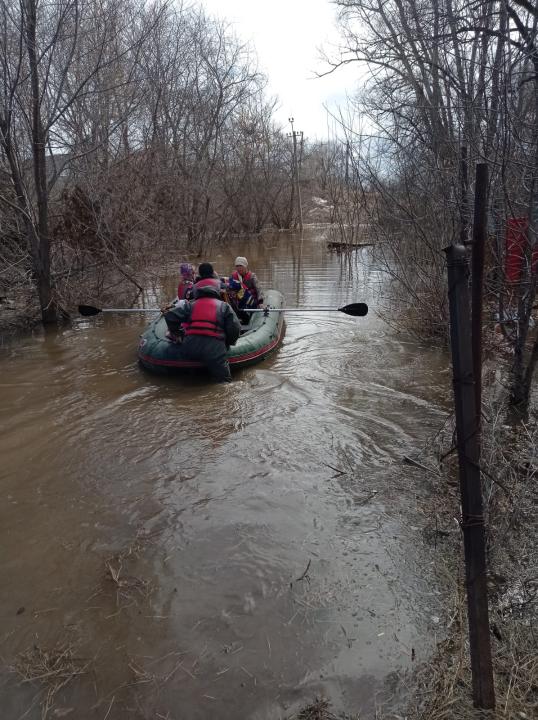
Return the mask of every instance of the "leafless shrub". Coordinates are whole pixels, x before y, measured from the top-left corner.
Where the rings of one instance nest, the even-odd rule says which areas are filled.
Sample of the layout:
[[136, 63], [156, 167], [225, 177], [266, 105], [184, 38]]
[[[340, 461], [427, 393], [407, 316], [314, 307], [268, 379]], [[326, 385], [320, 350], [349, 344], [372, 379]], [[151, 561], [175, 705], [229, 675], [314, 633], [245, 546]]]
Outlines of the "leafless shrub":
[[5, 90], [0, 108], [0, 200], [2, 216], [0, 273], [11, 286], [20, 271], [37, 291], [43, 322], [54, 322], [64, 311], [70, 287], [90, 268], [103, 263], [139, 286], [146, 257], [154, 251], [163, 253], [174, 241], [177, 253], [188, 247], [190, 253], [203, 255], [211, 243], [241, 232], [258, 232], [267, 221], [290, 224], [290, 149], [284, 134], [273, 122], [274, 101], [265, 99], [265, 78], [258, 72], [252, 49], [239, 41], [225, 22], [212, 19], [200, 7], [134, 0], [121, 0], [117, 3], [27, 2], [23, 7], [1, 0], [0, 13], [6, 30], [0, 39], [0, 82]]
[[[526, 407], [538, 357], [538, 330], [533, 318], [538, 279], [533, 258], [536, 249], [538, 194], [538, 46], [536, 40], [538, 12], [533, 3], [482, 0], [473, 3], [457, 0], [447, 3], [392, 0], [337, 0], [342, 41], [338, 59], [329, 62], [334, 71], [339, 65], [357, 61], [372, 69], [344, 116], [338, 118], [342, 136], [339, 161], [333, 172], [337, 185], [348, 191], [366, 186], [378, 197], [371, 220], [378, 266], [391, 277], [385, 316], [424, 337], [447, 338], [446, 285], [443, 246], [472, 240], [473, 190], [476, 164], [486, 162], [489, 166], [487, 263], [486, 272], [488, 309], [497, 310], [501, 330], [513, 352], [511, 402]], [[524, 227], [519, 269], [508, 276], [506, 262], [506, 242], [513, 220]], [[355, 165], [360, 171], [353, 176], [348, 170]], [[363, 118], [368, 117], [369, 130], [365, 132]], [[394, 309], [403, 311], [395, 321]]]

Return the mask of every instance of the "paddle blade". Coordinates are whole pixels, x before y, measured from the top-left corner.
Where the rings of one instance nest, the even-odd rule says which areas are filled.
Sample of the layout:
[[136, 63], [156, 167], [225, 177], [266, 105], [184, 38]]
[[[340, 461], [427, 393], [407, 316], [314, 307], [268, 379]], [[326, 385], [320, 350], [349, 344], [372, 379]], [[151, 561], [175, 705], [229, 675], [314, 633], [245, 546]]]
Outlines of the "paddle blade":
[[368, 312], [368, 307], [366, 303], [354, 303], [338, 308], [339, 311], [349, 315], [359, 317], [366, 316]]
[[101, 309], [92, 306], [84, 305], [79, 305], [78, 307], [78, 311], [81, 315], [86, 316], [93, 316], [99, 314], [101, 311]]

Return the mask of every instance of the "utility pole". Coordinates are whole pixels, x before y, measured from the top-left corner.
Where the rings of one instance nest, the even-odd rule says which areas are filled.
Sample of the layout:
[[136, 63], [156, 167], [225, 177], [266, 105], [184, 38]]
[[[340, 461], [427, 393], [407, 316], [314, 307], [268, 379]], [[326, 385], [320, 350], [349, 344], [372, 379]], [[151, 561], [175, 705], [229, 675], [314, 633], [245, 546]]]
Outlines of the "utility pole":
[[[302, 157], [303, 137], [303, 131], [294, 131], [294, 118], [290, 116], [289, 120], [292, 130], [287, 135], [289, 138], [291, 135], [293, 142], [293, 165], [294, 185], [297, 198], [299, 223], [299, 227], [302, 234], [303, 231], [303, 225], [302, 206], [299, 182], [299, 173], [297, 151], [297, 138], [300, 138], [301, 155]], [[293, 202], [293, 190], [292, 192], [292, 204]]]

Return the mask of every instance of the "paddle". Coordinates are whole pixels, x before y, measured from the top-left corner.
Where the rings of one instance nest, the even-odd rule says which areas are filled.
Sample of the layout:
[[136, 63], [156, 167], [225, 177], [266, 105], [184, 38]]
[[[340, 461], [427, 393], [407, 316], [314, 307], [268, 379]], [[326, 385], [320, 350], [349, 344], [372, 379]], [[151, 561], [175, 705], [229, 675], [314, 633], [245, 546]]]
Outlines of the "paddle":
[[87, 305], [78, 305], [78, 311], [81, 315], [86, 316], [92, 316], [96, 315], [100, 313], [119, 312], [160, 312], [160, 308], [113, 308], [103, 309]]
[[265, 313], [272, 312], [295, 312], [299, 313], [308, 312], [333, 312], [337, 311], [352, 316], [359, 317], [366, 316], [368, 312], [368, 307], [366, 303], [354, 303], [338, 308], [329, 307], [307, 308], [263, 308], [251, 309], [245, 308], [244, 311], [249, 313], [252, 312], [261, 312]]
[[[313, 308], [262, 308], [247, 310], [245, 312], [261, 312], [265, 313], [272, 312], [296, 312], [300, 313], [307, 312], [341, 312], [348, 315], [358, 317], [366, 316], [368, 312], [368, 306], [364, 303], [354, 303], [338, 308], [327, 307]], [[93, 316], [103, 312], [160, 312], [160, 308], [113, 308], [103, 309], [87, 305], [78, 305], [78, 312], [84, 316]]]

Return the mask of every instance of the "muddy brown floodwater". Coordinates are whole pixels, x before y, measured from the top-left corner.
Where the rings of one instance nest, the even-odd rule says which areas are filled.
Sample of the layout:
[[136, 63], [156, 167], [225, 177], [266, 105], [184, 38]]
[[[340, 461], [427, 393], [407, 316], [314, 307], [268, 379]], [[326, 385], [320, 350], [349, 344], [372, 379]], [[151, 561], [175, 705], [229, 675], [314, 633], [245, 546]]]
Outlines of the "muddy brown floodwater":
[[[420, 534], [424, 521], [416, 510], [425, 476], [401, 463], [403, 455], [415, 453], [447, 415], [447, 354], [398, 336], [376, 316], [375, 286], [379, 279], [364, 250], [356, 257], [353, 280], [337, 255], [327, 252], [324, 230], [310, 228], [299, 256], [299, 238], [283, 234], [232, 246], [210, 257], [224, 274], [237, 253], [248, 257], [263, 286], [283, 290], [287, 306], [335, 306], [366, 299], [372, 310], [366, 319], [336, 313], [289, 314], [284, 342], [272, 359], [238, 373], [230, 386], [212, 385], [204, 379], [157, 378], [138, 368], [135, 352], [147, 316], [121, 315], [75, 320], [70, 327], [5, 341], [0, 350], [1, 391], [0, 640], [1, 720], [39, 719], [50, 704], [47, 716], [80, 719], [168, 718], [172, 720], [275, 720], [288, 717], [320, 693], [331, 698], [333, 710], [373, 717], [376, 702], [402, 702], [399, 679], [415, 662], [427, 659], [435, 643], [440, 603], [430, 553]], [[174, 288], [176, 259], [164, 272], [160, 300]]]

